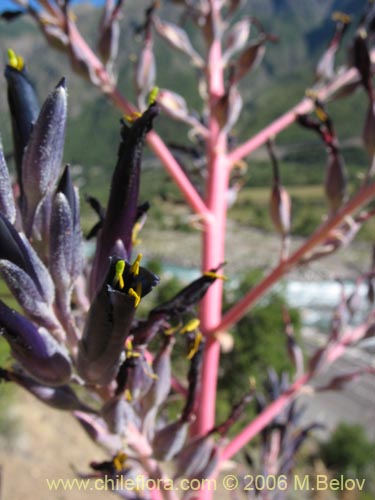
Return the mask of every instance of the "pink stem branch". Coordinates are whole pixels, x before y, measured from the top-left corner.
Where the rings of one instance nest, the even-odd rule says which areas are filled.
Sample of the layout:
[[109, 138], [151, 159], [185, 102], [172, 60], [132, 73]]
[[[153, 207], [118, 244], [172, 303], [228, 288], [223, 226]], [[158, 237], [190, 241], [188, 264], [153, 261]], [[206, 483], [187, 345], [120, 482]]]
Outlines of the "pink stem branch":
[[[210, 113], [209, 124], [209, 135], [207, 141], [208, 175], [207, 186], [207, 206], [213, 216], [213, 220], [205, 224], [203, 235], [203, 245], [202, 266], [203, 272], [216, 267], [224, 261], [226, 216], [226, 196], [229, 179], [229, 169], [227, 168], [226, 149], [227, 137], [220, 131], [220, 126], [214, 112], [217, 101], [224, 93], [224, 76], [223, 72], [220, 41], [216, 36], [217, 29], [220, 24], [220, 13], [217, 0], [211, 0], [211, 17], [214, 39], [208, 51], [207, 74]], [[215, 422], [216, 396], [216, 389], [220, 352], [220, 345], [214, 337], [208, 336], [204, 357], [196, 425], [194, 429], [194, 434], [202, 435], [214, 426]], [[200, 313], [202, 331], [207, 334], [217, 322], [221, 321], [222, 307], [223, 284], [221, 280], [217, 281], [209, 290], [201, 304]], [[204, 492], [205, 498], [209, 496], [210, 492]]]
[[362, 206], [372, 200], [375, 196], [375, 181], [370, 184], [365, 186], [350, 200], [346, 203], [338, 213], [318, 228], [307, 241], [303, 244], [286, 260], [280, 263], [271, 273], [252, 289], [234, 306], [225, 314], [221, 322], [214, 327], [212, 331], [221, 331], [226, 330], [233, 326], [262, 296], [292, 268], [300, 263], [302, 257], [324, 241], [331, 231], [341, 224], [342, 224], [346, 217], [351, 215]]
[[[299, 114], [305, 114], [313, 110], [314, 104], [312, 99], [304, 98], [295, 106], [274, 121], [250, 139], [232, 151], [229, 155], [229, 167], [233, 166], [237, 162], [245, 157], [267, 142], [267, 140], [280, 133], [294, 122]], [[325, 87], [317, 91], [317, 97], [322, 101], [328, 100], [334, 93], [345, 85], [353, 83], [358, 76], [358, 71], [354, 68], [350, 68], [340, 75], [331, 83]], [[372, 55], [374, 57], [375, 51]]]
[[269, 424], [298, 394], [310, 379], [313, 373], [308, 372], [302, 376], [284, 393], [264, 410], [231, 441], [224, 449], [221, 455], [221, 460], [227, 460], [234, 456], [244, 446], [251, 440]]
[[[150, 147], [172, 177], [176, 183], [191, 208], [204, 219], [210, 219], [211, 215], [205, 204], [195, 188], [190, 181], [161, 138], [153, 131], [147, 135], [147, 141]], [[70, 30], [71, 43], [79, 47], [81, 53], [84, 54], [87, 61], [92, 67], [94, 71], [103, 83], [103, 88], [114, 104], [124, 113], [131, 114], [137, 110], [135, 106], [130, 103], [124, 98], [116, 87], [111, 83], [111, 79], [103, 65], [93, 52], [81, 35], [74, 23], [71, 23]]]

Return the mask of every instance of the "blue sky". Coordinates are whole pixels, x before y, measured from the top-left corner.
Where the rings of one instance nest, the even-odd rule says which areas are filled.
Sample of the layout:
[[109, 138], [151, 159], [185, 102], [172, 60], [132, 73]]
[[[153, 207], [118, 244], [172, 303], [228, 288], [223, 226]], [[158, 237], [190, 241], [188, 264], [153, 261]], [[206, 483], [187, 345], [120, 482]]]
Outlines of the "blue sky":
[[[0, 0], [0, 12], [6, 10], [12, 10], [20, 8], [14, 3], [10, 0]], [[103, 4], [105, 0], [72, 0], [72, 3], [82, 3], [83, 1], [92, 3], [93, 4], [98, 6]]]

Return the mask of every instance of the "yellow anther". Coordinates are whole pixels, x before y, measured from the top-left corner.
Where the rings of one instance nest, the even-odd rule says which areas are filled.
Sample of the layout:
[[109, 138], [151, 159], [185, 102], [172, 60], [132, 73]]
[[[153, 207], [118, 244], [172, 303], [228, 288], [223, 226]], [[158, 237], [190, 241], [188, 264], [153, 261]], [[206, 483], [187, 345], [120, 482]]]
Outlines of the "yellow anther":
[[316, 105], [315, 112], [320, 121], [324, 123], [327, 122], [328, 118], [328, 116], [327, 114], [322, 107]]
[[198, 328], [200, 324], [200, 320], [196, 318], [194, 318], [190, 320], [182, 328], [181, 327], [180, 334], [182, 334], [194, 331]]
[[339, 21], [343, 23], [344, 24], [349, 24], [351, 21], [351, 16], [345, 13], [337, 11], [334, 11], [332, 15], [332, 20], [335, 21]]
[[207, 277], [216, 279], [220, 279], [224, 281], [227, 281], [228, 279], [225, 275], [221, 275], [217, 273], [210, 271], [208, 271], [203, 274], [203, 275]]
[[203, 337], [201, 332], [199, 330], [195, 336], [195, 337], [188, 354], [187, 357], [188, 360], [191, 360], [197, 352], [198, 350]]
[[141, 299], [140, 294], [139, 296], [133, 288], [130, 288], [128, 291], [128, 295], [134, 297], [134, 306], [137, 307], [138, 307], [139, 304]]
[[140, 117], [143, 115], [139, 112], [133, 112], [132, 114], [128, 115], [124, 115], [125, 120], [129, 122], [129, 123], [133, 123], [135, 121]]
[[134, 275], [134, 276], [138, 276], [139, 274], [140, 263], [142, 258], [142, 254], [140, 252], [134, 262], [131, 266], [130, 269], [130, 273]]
[[133, 227], [132, 234], [132, 245], [134, 246], [140, 243], [141, 241], [142, 240], [138, 239], [138, 236], [142, 227], [141, 223], [140, 222], [136, 222]]
[[120, 290], [121, 289], [125, 288], [124, 287], [123, 273], [125, 269], [126, 264], [124, 260], [120, 260], [116, 263], [115, 270], [115, 277], [113, 282], [113, 286], [116, 286], [118, 282]]
[[251, 390], [255, 390], [256, 388], [256, 380], [254, 376], [250, 376], [249, 379], [249, 385]]
[[16, 54], [12, 49], [8, 49], [7, 53], [8, 55], [9, 64], [11, 67], [20, 71], [22, 70], [24, 66], [24, 62], [23, 58], [19, 55]]
[[118, 452], [113, 459], [113, 464], [117, 472], [119, 472], [123, 470], [124, 468], [124, 466], [128, 457], [127, 456], [124, 452]]
[[151, 89], [151, 90], [148, 97], [148, 104], [149, 106], [155, 103], [156, 100], [159, 93], [159, 88], [156, 86]]
[[126, 357], [127, 359], [131, 358], [135, 358], [140, 357], [140, 353], [137, 352], [133, 350], [133, 346], [132, 341], [130, 338], [128, 338], [125, 343], [126, 353]]
[[128, 389], [127, 388], [124, 392], [124, 397], [126, 401], [131, 402], [132, 400], [132, 395], [130, 390]]

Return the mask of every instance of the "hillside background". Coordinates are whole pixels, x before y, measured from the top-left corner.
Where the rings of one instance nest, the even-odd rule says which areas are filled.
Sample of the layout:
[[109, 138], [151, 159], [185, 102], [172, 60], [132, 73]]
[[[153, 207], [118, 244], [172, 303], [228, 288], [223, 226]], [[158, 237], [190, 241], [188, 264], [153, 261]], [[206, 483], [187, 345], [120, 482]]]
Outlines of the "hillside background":
[[[310, 0], [306, 2], [298, 0], [249, 0], [240, 15], [254, 14], [268, 30], [279, 37], [279, 44], [268, 44], [266, 56], [260, 67], [246, 77], [240, 84], [246, 104], [234, 131], [235, 141], [240, 142], [259, 130], [300, 100], [307, 88], [313, 84], [315, 66], [335, 28], [330, 16], [336, 9], [353, 15], [353, 28], [347, 33], [338, 61], [339, 65], [345, 64], [354, 28], [367, 0]], [[0, 63], [3, 68], [6, 62], [6, 50], [9, 46], [24, 57], [42, 101], [62, 75], [67, 76], [69, 92], [69, 122], [64, 160], [75, 166], [76, 180], [84, 193], [95, 194], [104, 202], [108, 192], [102, 185], [108, 185], [109, 175], [115, 163], [119, 137], [119, 113], [99, 91], [86, 84], [70, 70], [66, 56], [46, 47], [45, 41], [30, 18], [22, 17], [8, 24], [0, 22]], [[282, 177], [285, 185], [301, 187], [292, 192], [298, 212], [293, 231], [297, 234], [306, 235], [319, 221], [324, 211], [325, 202], [321, 187], [325, 164], [325, 150], [316, 136], [294, 125], [277, 137], [278, 154], [282, 162]], [[329, 109], [341, 139], [351, 184], [355, 184], [368, 166], [360, 141], [367, 99], [362, 91], [353, 96], [330, 104]], [[266, 154], [260, 150], [247, 160], [249, 168], [245, 176], [246, 185], [231, 216], [240, 222], [244, 220], [252, 225], [267, 229], [271, 229], [266, 208], [271, 172]], [[169, 46], [155, 35], [155, 48], [158, 61], [157, 86], [176, 91], [185, 97], [194, 109], [201, 112], [201, 102], [196, 90], [197, 76], [184, 57], [172, 51]], [[142, 42], [135, 34], [135, 28], [142, 22], [144, 10], [150, 2], [141, 1], [125, 3], [118, 67], [118, 87], [128, 98], [133, 96], [133, 69]], [[143, 179], [143, 196], [151, 200], [160, 195], [165, 199], [166, 190], [172, 194], [169, 198], [178, 203], [179, 196], [163, 172], [149, 169]], [[79, 27], [94, 47], [101, 10], [87, 4], [81, 4], [74, 7]], [[185, 127], [161, 117], [155, 127], [166, 141], [183, 142], [187, 140]], [[5, 78], [0, 78], [0, 96], [1, 130], [5, 151], [10, 152], [11, 146], [6, 98]], [[178, 22], [182, 12], [175, 2], [162, 1], [160, 17]], [[197, 37], [192, 41], [198, 49], [202, 48], [201, 40]], [[155, 162], [146, 161], [145, 166], [158, 166]], [[192, 30], [188, 22], [184, 29]]]

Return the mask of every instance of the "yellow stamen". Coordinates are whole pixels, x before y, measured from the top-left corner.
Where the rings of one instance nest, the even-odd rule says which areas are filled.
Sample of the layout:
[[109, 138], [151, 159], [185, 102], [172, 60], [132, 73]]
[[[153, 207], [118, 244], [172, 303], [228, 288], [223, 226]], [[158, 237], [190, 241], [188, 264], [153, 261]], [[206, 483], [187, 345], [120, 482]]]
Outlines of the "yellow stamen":
[[117, 472], [119, 472], [123, 470], [127, 459], [127, 455], [125, 453], [121, 452], [118, 452], [113, 459], [113, 464]]
[[345, 13], [337, 11], [334, 11], [332, 15], [332, 20], [335, 21], [339, 21], [343, 23], [344, 24], [349, 24], [351, 21], [351, 16]]
[[142, 226], [141, 226], [140, 222], [136, 222], [134, 226], [133, 225], [132, 236], [132, 245], [134, 246], [140, 243], [141, 241], [138, 237], [139, 234]]
[[320, 120], [324, 123], [327, 122], [328, 118], [328, 116], [327, 114], [322, 107], [318, 106], [316, 106], [315, 111], [316, 114], [319, 119]]
[[159, 92], [159, 88], [156, 86], [151, 89], [151, 90], [148, 97], [148, 106], [149, 106], [155, 103], [156, 100]]
[[126, 351], [126, 357], [127, 359], [131, 358], [135, 358], [140, 357], [140, 353], [134, 351], [133, 348], [132, 340], [129, 338], [128, 338], [125, 343]]
[[256, 380], [254, 376], [250, 376], [249, 379], [249, 385], [251, 390], [255, 390], [256, 388]]
[[113, 281], [113, 286], [116, 286], [118, 282], [120, 290], [121, 289], [125, 288], [124, 287], [123, 273], [125, 269], [126, 264], [124, 260], [120, 260], [116, 263], [115, 270], [115, 277]]
[[171, 335], [175, 333], [180, 329], [181, 325], [181, 323], [180, 322], [177, 326], [171, 327], [165, 330], [164, 329], [164, 334], [167, 335]]
[[141, 298], [132, 287], [128, 291], [128, 295], [134, 297], [134, 307], [138, 307], [138, 306], [140, 302]]
[[187, 356], [187, 360], [191, 360], [197, 352], [198, 350], [203, 337], [201, 332], [199, 330], [195, 336], [194, 340]]
[[124, 398], [125, 396], [126, 401], [131, 402], [132, 400], [132, 395], [130, 390], [128, 389], [126, 389], [124, 393]]
[[125, 120], [129, 122], [129, 123], [133, 123], [135, 121], [140, 117], [143, 115], [139, 112], [133, 112], [132, 114], [128, 115], [124, 115]]
[[220, 279], [224, 281], [227, 281], [228, 279], [225, 275], [221, 275], [217, 273], [210, 271], [208, 271], [203, 274], [204, 276], [216, 279]]
[[24, 62], [23, 58], [19, 55], [16, 54], [12, 49], [8, 49], [7, 53], [8, 55], [9, 64], [11, 67], [20, 71], [22, 70], [24, 66]]
[[199, 327], [200, 323], [200, 320], [196, 318], [193, 318], [187, 322], [180, 331], [180, 334], [182, 334], [194, 331], [195, 330]]
[[134, 275], [134, 276], [138, 276], [139, 274], [140, 263], [142, 258], [142, 254], [140, 252], [137, 257], [133, 264], [131, 265], [130, 269], [130, 273]]

